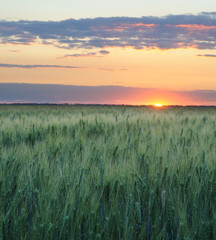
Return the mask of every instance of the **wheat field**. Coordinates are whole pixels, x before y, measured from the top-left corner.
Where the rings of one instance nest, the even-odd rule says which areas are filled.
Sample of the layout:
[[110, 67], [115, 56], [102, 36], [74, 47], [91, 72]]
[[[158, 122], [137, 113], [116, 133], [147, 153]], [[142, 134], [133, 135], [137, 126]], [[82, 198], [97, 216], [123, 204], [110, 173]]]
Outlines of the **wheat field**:
[[0, 105], [0, 239], [87, 239], [129, 239], [216, 239], [216, 107], [166, 107], [158, 109], [152, 107], [108, 106], [5, 105]]

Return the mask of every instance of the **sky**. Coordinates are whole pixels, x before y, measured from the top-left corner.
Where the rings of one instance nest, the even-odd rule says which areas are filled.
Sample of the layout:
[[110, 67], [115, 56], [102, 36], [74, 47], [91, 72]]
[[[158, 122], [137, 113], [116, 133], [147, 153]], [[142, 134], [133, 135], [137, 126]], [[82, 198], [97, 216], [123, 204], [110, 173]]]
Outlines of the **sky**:
[[136, 104], [140, 105], [160, 103], [168, 105], [216, 105], [216, 0], [198, 1], [193, 0], [189, 1], [154, 0], [150, 2], [141, 0], [112, 0], [108, 1], [96, 0], [89, 1], [85, 0], [75, 1], [64, 0], [60, 1], [9, 0], [0, 2], [0, 102], [35, 102], [125, 104]]

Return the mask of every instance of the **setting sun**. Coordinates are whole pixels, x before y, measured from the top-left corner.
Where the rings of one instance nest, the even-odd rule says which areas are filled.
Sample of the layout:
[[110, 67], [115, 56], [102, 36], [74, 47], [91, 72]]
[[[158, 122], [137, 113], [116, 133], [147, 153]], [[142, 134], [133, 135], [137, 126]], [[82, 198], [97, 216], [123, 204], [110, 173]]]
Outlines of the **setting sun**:
[[156, 107], [162, 107], [163, 105], [159, 103], [157, 103], [153, 105]]

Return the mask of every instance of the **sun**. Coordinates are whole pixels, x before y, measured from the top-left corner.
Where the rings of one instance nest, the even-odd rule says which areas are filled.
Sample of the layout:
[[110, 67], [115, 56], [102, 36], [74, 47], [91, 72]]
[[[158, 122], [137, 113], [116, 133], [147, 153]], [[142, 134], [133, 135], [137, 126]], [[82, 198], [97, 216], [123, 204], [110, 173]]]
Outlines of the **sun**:
[[155, 103], [154, 106], [157, 107], [162, 107], [163, 105], [159, 103]]

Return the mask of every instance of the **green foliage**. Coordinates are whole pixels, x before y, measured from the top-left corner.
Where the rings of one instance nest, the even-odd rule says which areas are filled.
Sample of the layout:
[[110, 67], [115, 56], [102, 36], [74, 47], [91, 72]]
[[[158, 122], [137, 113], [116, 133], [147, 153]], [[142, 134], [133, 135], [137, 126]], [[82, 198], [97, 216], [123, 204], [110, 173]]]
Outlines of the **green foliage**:
[[216, 210], [215, 205], [216, 189], [216, 108], [174, 107], [158, 109], [147, 107], [101, 106], [8, 106], [1, 105], [0, 110], [0, 239], [132, 239], [216, 239]]

